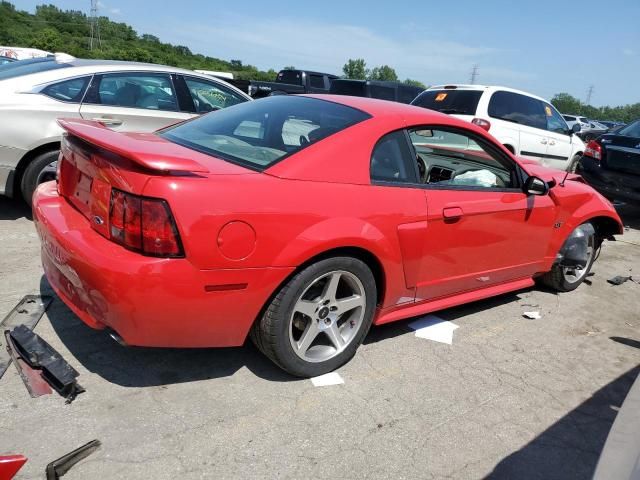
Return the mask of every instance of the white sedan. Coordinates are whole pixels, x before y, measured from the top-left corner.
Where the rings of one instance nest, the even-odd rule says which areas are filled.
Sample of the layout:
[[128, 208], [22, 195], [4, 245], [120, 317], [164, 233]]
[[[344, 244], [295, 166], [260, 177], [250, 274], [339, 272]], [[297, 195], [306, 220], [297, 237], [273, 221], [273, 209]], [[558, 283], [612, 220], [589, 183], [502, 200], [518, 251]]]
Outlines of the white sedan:
[[76, 59], [67, 55], [15, 62], [0, 66], [0, 195], [23, 198], [30, 204], [33, 192], [38, 184], [54, 178], [62, 131], [56, 121], [60, 117], [96, 120], [115, 130], [136, 131], [152, 131], [195, 116], [251, 100], [245, 93], [223, 81], [210, 76], [172, 67], [131, 62]]

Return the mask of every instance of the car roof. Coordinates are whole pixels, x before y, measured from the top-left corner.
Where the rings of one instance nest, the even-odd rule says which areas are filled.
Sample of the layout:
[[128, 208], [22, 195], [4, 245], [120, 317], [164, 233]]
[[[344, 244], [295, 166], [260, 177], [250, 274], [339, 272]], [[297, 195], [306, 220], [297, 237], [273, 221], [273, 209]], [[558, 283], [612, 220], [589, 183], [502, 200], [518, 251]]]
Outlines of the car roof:
[[544, 102], [549, 103], [549, 101], [541, 97], [525, 91], [514, 89], [509, 87], [494, 85], [494, 86], [471, 84], [444, 84], [442, 85], [432, 86], [427, 89], [427, 91], [432, 90], [441, 90], [445, 89], [456, 90], [471, 90], [491, 92], [492, 93], [496, 91], [505, 91], [519, 94], [534, 98]]
[[[137, 72], [147, 72], [174, 73], [187, 75], [213, 81], [233, 90], [239, 93], [245, 98], [250, 99], [248, 95], [232, 85], [217, 77], [210, 75], [198, 73], [191, 70], [175, 67], [148, 63], [112, 60], [74, 59], [58, 62], [69, 66], [69, 68], [62, 68], [29, 74], [21, 77], [15, 77], [2, 81], [7, 82], [14, 80], [19, 82], [23, 87], [26, 82], [35, 86], [69, 78], [100, 73], [105, 73], [126, 71]], [[57, 61], [53, 56], [46, 59], [53, 62]]]

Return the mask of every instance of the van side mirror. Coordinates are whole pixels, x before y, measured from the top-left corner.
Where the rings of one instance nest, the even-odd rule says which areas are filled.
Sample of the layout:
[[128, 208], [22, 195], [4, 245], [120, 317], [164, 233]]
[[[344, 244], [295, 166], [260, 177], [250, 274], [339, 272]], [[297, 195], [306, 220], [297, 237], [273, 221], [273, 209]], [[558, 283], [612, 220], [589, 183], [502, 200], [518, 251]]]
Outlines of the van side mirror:
[[525, 182], [524, 189], [525, 193], [529, 195], [544, 195], [548, 194], [549, 190], [549, 184], [540, 178], [533, 176], [529, 176]]

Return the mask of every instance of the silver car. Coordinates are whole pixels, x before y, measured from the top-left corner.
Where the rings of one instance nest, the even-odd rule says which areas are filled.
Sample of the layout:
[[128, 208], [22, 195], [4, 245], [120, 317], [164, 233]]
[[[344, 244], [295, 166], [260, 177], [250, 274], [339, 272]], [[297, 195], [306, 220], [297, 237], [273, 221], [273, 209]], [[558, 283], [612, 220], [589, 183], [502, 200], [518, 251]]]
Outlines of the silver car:
[[67, 56], [34, 60], [0, 66], [0, 195], [15, 197], [22, 196], [29, 204], [34, 190], [39, 183], [55, 178], [57, 158], [62, 130], [56, 122], [56, 118], [73, 117], [98, 121], [115, 130], [140, 131], [153, 131], [174, 123], [208, 112], [251, 100], [245, 93], [221, 80], [191, 71], [165, 66], [130, 62], [95, 60], [82, 60]]

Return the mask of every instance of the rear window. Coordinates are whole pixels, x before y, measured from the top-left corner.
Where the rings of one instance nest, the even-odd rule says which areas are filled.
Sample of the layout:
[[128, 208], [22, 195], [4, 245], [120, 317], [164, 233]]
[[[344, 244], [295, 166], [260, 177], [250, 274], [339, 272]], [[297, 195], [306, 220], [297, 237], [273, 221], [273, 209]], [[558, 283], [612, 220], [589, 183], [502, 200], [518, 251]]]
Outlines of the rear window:
[[61, 63], [57, 62], [53, 59], [49, 58], [38, 58], [18, 61], [0, 65], [0, 80], [3, 80], [36, 73], [63, 68], [70, 67], [70, 64]]
[[292, 70], [286, 70], [279, 72], [276, 81], [280, 83], [302, 85], [302, 76], [300, 71]]
[[475, 115], [479, 101], [482, 95], [483, 91], [479, 90], [464, 90], [449, 89], [445, 90], [429, 90], [424, 92], [414, 99], [411, 104], [448, 114]]
[[331, 82], [330, 93], [334, 94], [364, 97], [366, 96], [366, 83], [363, 81], [340, 80], [336, 80]]
[[640, 120], [634, 122], [619, 130], [618, 135], [626, 136], [631, 137], [640, 138]]
[[159, 133], [163, 138], [186, 147], [256, 170], [262, 170], [316, 142], [367, 119], [371, 116], [359, 110], [336, 103], [318, 99], [295, 96], [276, 96], [241, 104], [211, 113], [193, 120], [164, 130]]

